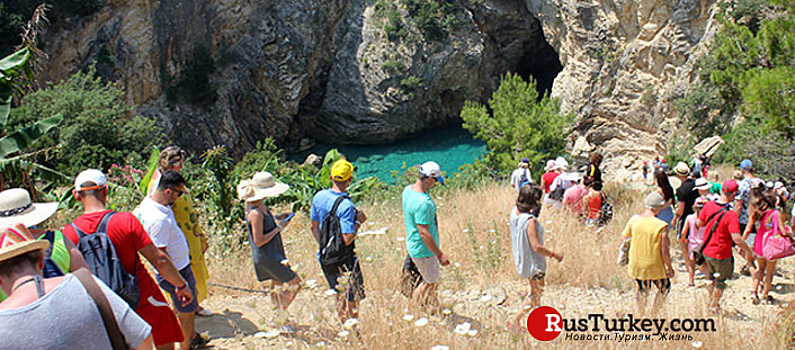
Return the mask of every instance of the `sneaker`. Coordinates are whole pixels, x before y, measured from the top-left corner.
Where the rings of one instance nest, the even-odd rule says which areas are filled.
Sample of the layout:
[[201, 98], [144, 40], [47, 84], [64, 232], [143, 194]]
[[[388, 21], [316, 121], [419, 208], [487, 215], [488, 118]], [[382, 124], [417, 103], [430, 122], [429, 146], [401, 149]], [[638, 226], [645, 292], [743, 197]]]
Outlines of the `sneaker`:
[[209, 317], [213, 316], [213, 313], [207, 309], [205, 308], [203, 308], [201, 309], [195, 313], [198, 316], [205, 317]]
[[190, 341], [189, 349], [193, 350], [194, 349], [200, 349], [205, 347], [209, 343], [208, 339], [203, 337], [200, 333], [196, 333], [195, 337], [191, 338]]

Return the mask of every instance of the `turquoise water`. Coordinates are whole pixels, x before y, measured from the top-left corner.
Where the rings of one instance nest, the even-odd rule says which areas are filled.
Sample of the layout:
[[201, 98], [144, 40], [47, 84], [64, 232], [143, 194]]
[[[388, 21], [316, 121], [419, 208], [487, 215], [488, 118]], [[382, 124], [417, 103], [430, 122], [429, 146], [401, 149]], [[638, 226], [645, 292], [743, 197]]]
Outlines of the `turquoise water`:
[[332, 148], [336, 148], [358, 167], [358, 179], [374, 175], [382, 181], [390, 184], [394, 182], [391, 171], [402, 171], [404, 163], [408, 166], [424, 163], [431, 160], [437, 162], [445, 173], [450, 175], [461, 166], [472, 162], [481, 155], [486, 153], [486, 146], [484, 142], [474, 139], [469, 132], [459, 127], [447, 127], [424, 133], [413, 138], [401, 141], [395, 144], [383, 145], [346, 145], [334, 146], [326, 144], [318, 144], [312, 149], [298, 153], [290, 154], [291, 159], [301, 162], [311, 153], [323, 155]]

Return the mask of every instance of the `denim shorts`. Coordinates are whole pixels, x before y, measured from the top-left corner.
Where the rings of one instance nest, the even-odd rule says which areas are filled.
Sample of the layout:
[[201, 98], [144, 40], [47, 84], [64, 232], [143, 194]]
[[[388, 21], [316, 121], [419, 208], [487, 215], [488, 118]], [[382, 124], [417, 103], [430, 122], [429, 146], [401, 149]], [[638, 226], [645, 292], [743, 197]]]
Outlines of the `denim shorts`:
[[172, 302], [178, 313], [189, 313], [199, 311], [199, 306], [196, 287], [196, 281], [190, 265], [189, 265], [178, 272], [184, 278], [192, 292], [193, 298], [192, 302], [188, 305], [182, 306], [180, 301], [178, 299], [175, 286], [164, 279], [158, 274], [156, 278], [159, 286], [169, 294]]

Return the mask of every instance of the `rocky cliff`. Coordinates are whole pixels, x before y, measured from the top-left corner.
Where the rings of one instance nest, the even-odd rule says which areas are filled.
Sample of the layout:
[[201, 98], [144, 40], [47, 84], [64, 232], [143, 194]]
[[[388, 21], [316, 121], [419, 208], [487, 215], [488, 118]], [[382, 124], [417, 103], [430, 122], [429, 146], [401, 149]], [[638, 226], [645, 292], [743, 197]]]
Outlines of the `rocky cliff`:
[[312, 142], [386, 143], [438, 125], [455, 122], [465, 99], [487, 100], [503, 73], [510, 71], [537, 78], [540, 88], [551, 88], [552, 95], [562, 99], [564, 109], [576, 112], [579, 121], [572, 133], [573, 152], [578, 155], [596, 149], [608, 154], [606, 165], [612, 172], [632, 166], [638, 157], [662, 151], [676, 123], [670, 100], [687, 86], [696, 53], [709, 38], [711, 0], [604, 0], [600, 1], [562, 0], [319, 0], [315, 1], [181, 0], [110, 0], [100, 13], [53, 28], [43, 44], [49, 55], [44, 78], [56, 81], [95, 62], [101, 75], [125, 85], [128, 97], [141, 114], [156, 118], [178, 143], [196, 151], [222, 143], [239, 155], [268, 135], [293, 148]]

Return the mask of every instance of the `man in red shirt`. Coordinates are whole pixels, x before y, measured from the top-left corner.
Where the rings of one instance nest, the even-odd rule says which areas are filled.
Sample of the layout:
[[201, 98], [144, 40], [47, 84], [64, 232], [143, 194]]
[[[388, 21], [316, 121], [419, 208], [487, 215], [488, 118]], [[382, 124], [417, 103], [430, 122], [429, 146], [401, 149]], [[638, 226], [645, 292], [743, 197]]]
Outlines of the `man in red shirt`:
[[738, 183], [733, 180], [727, 180], [722, 187], [722, 196], [716, 201], [711, 201], [704, 205], [698, 217], [697, 226], [701, 227], [706, 226], [704, 239], [706, 240], [714, 225], [718, 225], [703, 250], [708, 270], [708, 278], [713, 282], [710, 294], [710, 307], [713, 312], [718, 312], [720, 299], [726, 286], [725, 281], [733, 274], [734, 262], [732, 248], [732, 241], [753, 260], [757, 259], [756, 255], [742, 238], [737, 214], [728, 206], [733, 202], [738, 190]]
[[[139, 221], [130, 212], [118, 212], [111, 217], [108, 223], [107, 234], [114, 246], [121, 264], [128, 273], [135, 273], [140, 293], [140, 302], [135, 312], [152, 326], [152, 336], [158, 350], [173, 349], [173, 344], [184, 341], [179, 323], [159, 288], [137, 256], [139, 252], [160, 272], [163, 277], [175, 286], [185, 286], [178, 289], [177, 294], [186, 303], [192, 301], [193, 295], [187, 284], [171, 261], [168, 255], [155, 246]], [[94, 233], [103, 217], [110, 211], [105, 208], [107, 196], [107, 179], [100, 170], [89, 169], [80, 173], [75, 181], [74, 197], [83, 205], [84, 213], [72, 222], [82, 231], [89, 234]], [[72, 225], [66, 225], [62, 230], [63, 234], [76, 244], [80, 241]]]

